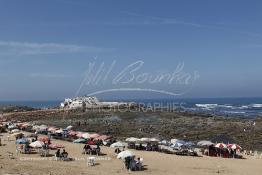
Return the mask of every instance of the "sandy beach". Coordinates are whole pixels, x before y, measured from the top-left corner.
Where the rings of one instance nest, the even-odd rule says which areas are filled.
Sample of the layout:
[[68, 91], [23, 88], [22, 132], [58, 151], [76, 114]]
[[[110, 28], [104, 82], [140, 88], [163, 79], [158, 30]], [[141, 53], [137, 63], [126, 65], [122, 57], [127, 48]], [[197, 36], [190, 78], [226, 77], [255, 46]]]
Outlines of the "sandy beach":
[[[39, 154], [16, 154], [16, 146], [14, 138], [10, 137], [10, 141], [7, 140], [8, 133], [1, 133], [2, 142], [3, 146], [0, 147], [0, 163], [1, 167], [0, 171], [1, 175], [8, 174], [39, 175], [62, 175], [69, 174], [80, 175], [91, 174], [95, 175], [106, 174], [142, 174], [140, 175], [149, 174], [169, 174], [186, 175], [193, 174], [197, 175], [216, 174], [249, 175], [247, 174], [257, 175], [261, 173], [262, 169], [261, 165], [262, 163], [262, 159], [247, 156], [246, 159], [231, 159], [212, 157], [193, 157], [172, 155], [156, 152], [137, 151], [132, 150], [136, 155], [144, 159], [145, 170], [134, 172], [128, 172], [124, 167], [123, 161], [116, 158], [113, 148], [105, 147], [101, 147], [101, 151], [105, 155], [96, 157], [96, 165], [91, 167], [87, 165], [87, 159], [90, 155], [83, 155], [81, 152], [83, 145], [59, 140], [52, 140], [52, 143], [60, 144], [64, 145], [66, 150], [69, 154], [70, 158], [76, 159], [72, 161], [58, 161], [54, 160], [54, 156], [45, 158], [41, 158]], [[13, 153], [14, 159], [9, 158], [9, 153]], [[49, 153], [54, 154], [54, 150]]]

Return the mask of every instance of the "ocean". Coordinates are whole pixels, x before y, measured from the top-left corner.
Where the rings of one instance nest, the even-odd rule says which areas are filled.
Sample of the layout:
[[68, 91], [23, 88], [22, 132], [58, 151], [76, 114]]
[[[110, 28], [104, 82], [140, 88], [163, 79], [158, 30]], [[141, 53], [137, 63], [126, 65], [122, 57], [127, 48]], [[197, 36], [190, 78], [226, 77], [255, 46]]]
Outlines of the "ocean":
[[[145, 106], [153, 105], [156, 103], [161, 104], [161, 106], [169, 106], [172, 104], [187, 111], [196, 112], [219, 115], [228, 116], [252, 117], [262, 116], [262, 98], [186, 98], [182, 99], [140, 99], [124, 100], [129, 101], [145, 104]], [[0, 105], [12, 105], [27, 106], [35, 108], [50, 108], [59, 106], [62, 101], [55, 101], [0, 101]]]

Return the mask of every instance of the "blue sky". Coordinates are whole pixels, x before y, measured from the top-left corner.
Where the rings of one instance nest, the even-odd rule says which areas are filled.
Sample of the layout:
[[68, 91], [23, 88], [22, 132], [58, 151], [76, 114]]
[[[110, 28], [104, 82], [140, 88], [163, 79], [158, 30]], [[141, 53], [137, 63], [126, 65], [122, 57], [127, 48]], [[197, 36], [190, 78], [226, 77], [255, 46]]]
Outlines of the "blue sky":
[[[262, 2], [258, 0], [251, 1], [237, 0], [228, 1], [224, 0], [216, 1], [205, 0], [192, 1], [128, 0], [97, 1], [81, 0], [49, 0], [43, 1], [29, 0], [25, 1], [13, 0], [0, 0], [0, 100], [48, 100], [87, 94], [110, 89], [132, 88], [143, 89], [148, 89], [176, 93], [181, 97], [262, 97], [262, 78], [262, 61], [261, 57], [262, 51]], [[129, 65], [139, 61], [143, 64], [139, 70], [132, 72], [136, 78], [145, 72], [152, 77], [163, 74], [170, 74], [174, 72], [179, 64], [185, 65], [179, 75], [184, 83], [176, 83], [168, 84], [167, 80], [152, 84], [147, 81], [140, 83], [136, 81], [113, 83], [114, 78]], [[110, 92], [99, 94], [102, 98], [154, 98], [171, 96], [163, 93], [130, 91]], [[87, 84], [84, 80], [95, 76], [95, 72], [86, 76], [90, 63], [95, 63], [94, 71], [99, 71], [99, 65], [104, 64], [104, 69], [108, 70], [111, 64], [115, 63], [113, 70], [107, 78], [100, 81], [96, 84]], [[186, 84], [184, 76], [193, 78], [197, 74], [195, 80]], [[131, 74], [127, 74], [126, 79], [130, 79]]]

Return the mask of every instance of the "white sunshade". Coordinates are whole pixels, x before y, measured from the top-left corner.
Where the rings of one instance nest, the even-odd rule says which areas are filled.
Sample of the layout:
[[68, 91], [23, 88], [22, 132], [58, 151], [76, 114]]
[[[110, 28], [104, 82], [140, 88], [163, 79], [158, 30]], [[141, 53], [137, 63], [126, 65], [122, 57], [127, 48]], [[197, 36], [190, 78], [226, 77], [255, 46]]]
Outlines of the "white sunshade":
[[34, 148], [42, 148], [44, 145], [45, 144], [41, 141], [34, 141], [36, 142], [32, 142], [29, 146], [30, 146]]
[[196, 144], [199, 146], [209, 146], [214, 144], [210, 141], [204, 140], [202, 141], [200, 141]]
[[83, 133], [81, 137], [87, 139], [91, 138], [90, 137], [90, 134], [88, 133]]
[[140, 141], [143, 142], [150, 142], [150, 138], [141, 138]]
[[171, 141], [169, 141], [173, 144], [177, 144], [175, 143], [179, 140], [177, 139], [171, 139]]
[[65, 129], [70, 130], [74, 127], [70, 125], [70, 126], [65, 127], [67, 128]]
[[150, 142], [160, 142], [160, 140], [155, 138], [150, 138]]
[[224, 148], [227, 148], [227, 145], [223, 143], [218, 143], [214, 146], [217, 148], [222, 148], [220, 149]]
[[115, 148], [119, 147], [123, 147], [127, 146], [127, 144], [122, 142], [117, 142], [112, 144], [111, 143], [110, 147]]
[[128, 138], [124, 141], [131, 142], [136, 142], [140, 141], [140, 139], [133, 137], [129, 137], [131, 138]]
[[21, 131], [17, 129], [16, 129], [14, 129], [10, 132], [13, 133], [17, 133]]
[[136, 155], [132, 152], [128, 150], [120, 152], [117, 156], [118, 159], [125, 159], [127, 157], [132, 157]]

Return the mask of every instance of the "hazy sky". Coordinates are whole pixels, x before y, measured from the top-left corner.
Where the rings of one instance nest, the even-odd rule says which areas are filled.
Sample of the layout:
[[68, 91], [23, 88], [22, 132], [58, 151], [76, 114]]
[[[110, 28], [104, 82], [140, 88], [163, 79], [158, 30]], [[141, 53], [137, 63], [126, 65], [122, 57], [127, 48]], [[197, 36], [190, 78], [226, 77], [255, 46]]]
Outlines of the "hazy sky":
[[[98, 0], [47, 0], [43, 1], [37, 0], [0, 0], [0, 100], [40, 100], [61, 99], [78, 95], [89, 94], [105, 90], [113, 90], [98, 95], [105, 98], [151, 98], [173, 96], [169, 93], [178, 94], [182, 97], [255, 97], [262, 96], [262, 21], [262, 1], [220, 0], [165, 1], [155, 0]], [[149, 81], [153, 79], [163, 75], [162, 79], [153, 83]], [[133, 91], [122, 91], [118, 89], [133, 88]], [[170, 83], [172, 74], [174, 80]]]

